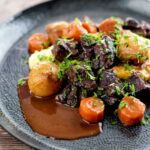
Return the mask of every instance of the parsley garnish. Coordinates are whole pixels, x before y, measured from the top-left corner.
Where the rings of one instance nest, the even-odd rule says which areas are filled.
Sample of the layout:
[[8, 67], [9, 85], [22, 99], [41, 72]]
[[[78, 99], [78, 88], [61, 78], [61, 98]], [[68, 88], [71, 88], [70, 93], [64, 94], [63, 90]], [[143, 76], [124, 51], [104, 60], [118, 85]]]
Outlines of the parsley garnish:
[[96, 101], [92, 103], [94, 104], [92, 105], [97, 106], [98, 103]]
[[43, 55], [39, 55], [37, 56], [39, 60], [39, 61], [43, 61], [47, 60], [47, 56]]
[[95, 91], [93, 96], [94, 98], [98, 97], [97, 93]]
[[121, 93], [120, 87], [116, 86], [115, 86], [117, 94], [120, 95]]
[[21, 56], [23, 60], [24, 58], [25, 60], [26, 56]]
[[111, 124], [113, 125], [117, 125], [118, 123], [117, 119], [116, 121], [112, 121]]
[[25, 83], [26, 82], [22, 79], [19, 79], [18, 81], [18, 85], [24, 85]]
[[87, 71], [86, 73], [88, 78], [92, 80], [93, 80], [97, 79]]
[[123, 107], [127, 108], [128, 107], [128, 103], [124, 102], [123, 100], [121, 103], [120, 101], [119, 108], [120, 109], [124, 108]]

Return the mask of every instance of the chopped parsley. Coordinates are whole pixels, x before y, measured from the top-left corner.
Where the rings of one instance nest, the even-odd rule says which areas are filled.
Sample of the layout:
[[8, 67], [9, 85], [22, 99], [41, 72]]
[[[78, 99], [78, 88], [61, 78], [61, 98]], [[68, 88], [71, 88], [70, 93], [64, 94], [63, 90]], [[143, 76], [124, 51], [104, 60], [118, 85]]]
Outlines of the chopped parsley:
[[71, 48], [75, 48], [76, 44], [74, 43], [73, 42], [70, 46]]
[[98, 103], [96, 101], [92, 103], [94, 104], [92, 105], [97, 106]]
[[124, 108], [123, 107], [127, 108], [128, 107], [128, 103], [124, 102], [123, 100], [121, 103], [120, 101], [119, 108], [120, 109]]
[[134, 95], [135, 95], [135, 88], [134, 84], [130, 85], [129, 84], [130, 91], [131, 89], [131, 94]]
[[145, 120], [143, 120], [140, 122], [142, 123], [140, 124], [145, 126], [147, 124]]
[[21, 55], [22, 59], [26, 59], [26, 56], [22, 56]]
[[86, 74], [89, 79], [93, 80], [97, 79], [87, 71]]
[[129, 35], [125, 34], [124, 37], [125, 39], [129, 38]]
[[24, 85], [25, 83], [26, 82], [22, 79], [19, 79], [18, 81], [18, 85]]
[[116, 119], [115, 121], [111, 121], [112, 126], [113, 125], [117, 125], [118, 123], [118, 121]]
[[64, 91], [63, 96], [66, 97], [66, 91]]
[[115, 86], [117, 94], [120, 95], [121, 94], [121, 90], [120, 87], [116, 86]]
[[24, 65], [28, 64], [29, 63], [27, 59], [24, 63]]
[[97, 93], [95, 91], [93, 96], [94, 98], [98, 97]]
[[85, 45], [88, 46], [92, 45], [97, 44], [101, 41], [101, 36], [102, 34], [95, 35], [93, 34], [87, 33], [89, 34], [84, 34], [83, 37], [82, 37], [85, 42]]
[[39, 55], [36, 57], [40, 60], [38, 61], [43, 61], [47, 60], [47, 56], [43, 55], [39, 54], [41, 55]]

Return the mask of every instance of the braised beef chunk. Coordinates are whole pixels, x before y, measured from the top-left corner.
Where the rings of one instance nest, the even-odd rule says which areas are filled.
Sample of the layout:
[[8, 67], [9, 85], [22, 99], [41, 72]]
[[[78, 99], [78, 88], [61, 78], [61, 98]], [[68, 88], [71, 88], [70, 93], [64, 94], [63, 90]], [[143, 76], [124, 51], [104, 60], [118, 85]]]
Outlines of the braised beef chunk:
[[94, 46], [94, 54], [95, 58], [93, 59], [92, 64], [94, 69], [99, 69], [103, 67], [106, 68], [108, 68], [113, 65], [115, 57], [115, 52], [114, 54], [115, 48], [113, 43], [113, 39], [112, 39], [108, 36], [104, 35], [106, 36], [102, 36], [102, 40], [100, 41], [99, 42], [99, 43]]
[[109, 70], [106, 70], [104, 71], [100, 74], [98, 87], [97, 90], [98, 95], [103, 99], [105, 103], [109, 105], [113, 105], [117, 99], [117, 98], [122, 97], [122, 96], [124, 92], [123, 87], [120, 83], [120, 79], [118, 78], [117, 78], [116, 74]]
[[144, 21], [143, 21], [141, 23], [142, 28], [145, 29], [147, 39], [148, 38], [150, 38], [150, 24], [148, 22]]
[[136, 95], [134, 94], [142, 91], [147, 90], [147, 87], [145, 83], [136, 72], [132, 72], [134, 73], [124, 82], [128, 83], [128, 89], [132, 95]]
[[81, 47], [83, 50], [83, 54], [86, 60], [87, 59], [91, 59], [93, 55], [94, 47], [94, 45], [98, 43], [100, 39], [100, 36], [99, 35], [87, 34], [82, 36], [80, 41]]
[[90, 91], [94, 90], [97, 86], [96, 82], [96, 78], [90, 67], [85, 65], [80, 64], [78, 65], [71, 65], [71, 68], [70, 66], [66, 73], [69, 81], [71, 82], [71, 84], [75, 85], [73, 86], [81, 87], [89, 91]]
[[61, 93], [56, 96], [56, 100], [64, 104], [67, 102], [67, 97], [71, 91], [71, 84], [67, 84], [67, 86], [60, 92]]
[[78, 44], [78, 43], [79, 42], [70, 40], [64, 39], [60, 39], [56, 40], [56, 41], [54, 45], [54, 49], [53, 47], [52, 52], [55, 56], [56, 60], [60, 61], [61, 62], [63, 61], [65, 57], [71, 53], [73, 55], [71, 56], [76, 56], [78, 53], [78, 48], [77, 50]]
[[128, 17], [127, 17], [124, 22], [124, 29], [128, 29], [137, 34], [145, 37], [150, 38], [150, 24], [144, 21], [139, 22], [139, 21], [134, 18]]
[[73, 87], [72, 85], [71, 90], [69, 94], [68, 96], [67, 94], [67, 104], [71, 106], [76, 107], [78, 104], [77, 92], [77, 88], [74, 86]]
[[79, 105], [79, 101], [78, 103], [79, 100], [77, 96], [78, 94], [77, 93], [77, 89], [78, 91], [77, 87], [74, 86], [70, 84], [66, 85], [66, 87], [56, 96], [56, 100], [63, 104], [69, 104], [67, 105], [75, 107]]
[[140, 28], [140, 22], [134, 18], [128, 17], [127, 17], [124, 22], [125, 26], [127, 26], [131, 28]]

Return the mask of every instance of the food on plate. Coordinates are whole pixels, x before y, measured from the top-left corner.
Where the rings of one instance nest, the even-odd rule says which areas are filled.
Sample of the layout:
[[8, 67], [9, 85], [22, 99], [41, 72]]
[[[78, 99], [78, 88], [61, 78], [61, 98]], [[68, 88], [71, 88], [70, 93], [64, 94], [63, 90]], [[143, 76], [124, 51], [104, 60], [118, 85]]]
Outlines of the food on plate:
[[127, 126], [132, 126], [142, 121], [142, 120], [144, 116], [145, 108], [146, 108], [145, 104], [138, 99], [134, 97], [130, 97], [128, 96], [123, 99], [121, 101], [118, 107], [118, 116], [121, 122]]
[[148, 59], [150, 59], [149, 56], [150, 58], [150, 48], [149, 46], [150, 40], [142, 37], [128, 30], [123, 30], [121, 34], [121, 38], [118, 45], [118, 55], [120, 58], [121, 59], [125, 61], [132, 61], [134, 64], [143, 63]]
[[42, 33], [36, 33], [32, 35], [29, 39], [28, 43], [29, 45], [29, 49], [30, 53], [34, 53], [36, 51], [41, 51], [41, 50], [49, 47], [49, 42], [47, 36], [46, 36]]
[[41, 63], [46, 62], [50, 62], [52, 58], [53, 60], [54, 57], [52, 53], [51, 49], [53, 49], [53, 46], [50, 47], [46, 49], [41, 50], [43, 51], [36, 51], [32, 54], [31, 55], [29, 58], [29, 68], [31, 69], [35, 66]]
[[103, 101], [97, 98], [91, 97], [87, 97], [89, 98], [85, 98], [81, 100], [79, 110], [80, 115], [87, 121], [91, 123], [99, 122], [99, 121], [103, 120], [104, 114], [104, 105]]
[[61, 85], [61, 81], [58, 78], [58, 67], [55, 63], [51, 62], [52, 63], [45, 63], [37, 65], [31, 69], [30, 73], [28, 77], [28, 84], [31, 91], [34, 95], [43, 97], [53, 95], [59, 91]]
[[[150, 94], [150, 24], [144, 21], [140, 22], [134, 18], [128, 17], [124, 19], [113, 17], [108, 18], [98, 24], [93, 22], [90, 18], [84, 17], [83, 21], [77, 18], [73, 22], [60, 21], [48, 24], [46, 30], [48, 37], [43, 34], [33, 34], [29, 39], [29, 46], [31, 54], [29, 58], [29, 64], [30, 72], [27, 79], [20, 79], [18, 82], [18, 93], [22, 110], [27, 121], [34, 131], [46, 136], [61, 139], [75, 139], [89, 136], [96, 135], [102, 131], [102, 122], [105, 115], [119, 114], [114, 116], [126, 126], [132, 126], [143, 121], [146, 108], [145, 101], [148, 103], [148, 94]], [[43, 42], [47, 43], [46, 45], [40, 46]]]
[[46, 27], [46, 31], [48, 35], [49, 42], [52, 44], [54, 44], [54, 43], [57, 39], [62, 37], [63, 35], [63, 33], [64, 29], [68, 27], [69, 25], [70, 24], [64, 21], [57, 21], [59, 22], [55, 22], [47, 25]]

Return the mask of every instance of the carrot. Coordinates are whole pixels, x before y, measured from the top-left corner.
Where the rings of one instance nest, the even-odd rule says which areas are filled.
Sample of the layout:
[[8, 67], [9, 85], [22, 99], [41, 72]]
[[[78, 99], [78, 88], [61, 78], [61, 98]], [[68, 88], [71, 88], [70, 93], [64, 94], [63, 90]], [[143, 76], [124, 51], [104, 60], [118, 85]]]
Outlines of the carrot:
[[34, 34], [30, 37], [28, 42], [29, 46], [29, 50], [32, 54], [33, 53], [37, 50], [37, 51], [41, 51], [41, 50], [49, 47], [49, 42], [47, 37], [42, 33], [36, 33]]
[[97, 98], [91, 97], [87, 98], [86, 98], [82, 100], [81, 99], [80, 105], [79, 112], [82, 118], [87, 121], [91, 123], [95, 123], [101, 121], [99, 120], [103, 120], [104, 114], [104, 105], [103, 101]]
[[118, 23], [113, 19], [109, 19], [111, 18], [105, 20], [101, 23], [100, 23], [99, 27], [99, 31], [107, 33], [105, 34], [111, 37], [114, 37], [111, 33], [115, 31], [115, 25]]
[[82, 22], [82, 26], [89, 32], [87, 33], [96, 33], [97, 32], [97, 28], [93, 25], [86, 22]]
[[123, 99], [122, 99], [119, 105], [118, 110], [118, 116], [121, 122], [127, 126], [131, 126], [138, 123], [142, 121], [143, 115], [144, 117], [145, 107], [146, 107], [144, 103], [143, 103], [138, 99], [134, 97], [131, 97], [127, 96]]
[[73, 22], [65, 29], [64, 28], [63, 35], [64, 36], [69, 38], [73, 38], [75, 40], [80, 40], [81, 35], [83, 34], [87, 34], [88, 33], [86, 29], [81, 26], [80, 24], [75, 21]]
[[54, 44], [57, 39], [62, 37], [63, 33], [63, 30], [68, 27], [69, 23], [64, 21], [57, 21], [59, 22], [55, 22], [47, 25], [46, 27], [46, 31], [48, 35], [48, 38], [51, 44]]

